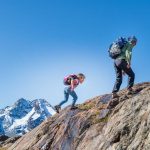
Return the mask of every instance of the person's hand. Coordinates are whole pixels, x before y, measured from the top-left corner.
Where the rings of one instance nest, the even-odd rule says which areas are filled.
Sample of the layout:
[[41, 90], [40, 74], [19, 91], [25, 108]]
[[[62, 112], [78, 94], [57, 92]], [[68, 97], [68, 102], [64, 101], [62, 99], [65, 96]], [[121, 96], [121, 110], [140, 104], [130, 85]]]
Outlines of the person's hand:
[[129, 63], [127, 66], [128, 69], [131, 67]]
[[71, 92], [75, 91], [74, 90], [74, 88], [71, 88]]

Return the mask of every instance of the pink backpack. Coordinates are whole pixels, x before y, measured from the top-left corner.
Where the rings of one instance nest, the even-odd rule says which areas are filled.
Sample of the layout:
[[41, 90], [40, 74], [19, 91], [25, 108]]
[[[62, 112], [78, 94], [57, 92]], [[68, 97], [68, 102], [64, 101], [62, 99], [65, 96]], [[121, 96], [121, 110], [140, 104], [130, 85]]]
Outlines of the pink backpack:
[[78, 79], [77, 75], [73, 74], [72, 75], [66, 76], [63, 81], [64, 85], [71, 85], [71, 79]]

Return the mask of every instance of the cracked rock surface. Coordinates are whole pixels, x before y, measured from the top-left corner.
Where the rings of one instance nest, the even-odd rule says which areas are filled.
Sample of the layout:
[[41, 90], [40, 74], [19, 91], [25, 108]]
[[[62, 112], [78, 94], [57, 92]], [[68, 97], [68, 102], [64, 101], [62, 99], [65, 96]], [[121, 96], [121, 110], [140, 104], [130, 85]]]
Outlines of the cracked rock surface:
[[58, 114], [56, 114], [48, 119], [30, 132], [26, 134], [20, 138], [13, 144], [7, 150], [150, 150], [150, 82], [145, 83], [138, 84], [133, 87], [135, 94], [131, 95], [126, 95], [126, 89], [119, 91], [119, 99], [111, 99], [111, 94], [102, 95], [86, 101], [85, 103], [78, 105], [79, 109], [74, 110], [70, 110], [70, 106], [64, 109]]

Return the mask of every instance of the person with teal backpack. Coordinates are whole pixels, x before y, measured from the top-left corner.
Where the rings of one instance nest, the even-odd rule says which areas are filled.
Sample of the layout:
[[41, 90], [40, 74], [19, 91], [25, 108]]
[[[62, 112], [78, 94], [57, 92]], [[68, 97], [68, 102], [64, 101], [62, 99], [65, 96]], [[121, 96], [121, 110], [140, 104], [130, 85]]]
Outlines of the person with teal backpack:
[[65, 77], [63, 82], [66, 87], [65, 86], [64, 93], [64, 100], [59, 103], [58, 105], [54, 106], [55, 109], [58, 114], [61, 109], [61, 106], [68, 101], [69, 97], [70, 94], [73, 98], [72, 107], [71, 105], [71, 110], [76, 109], [79, 107], [75, 106], [75, 104], [78, 98], [76, 92], [74, 90], [78, 85], [83, 83], [85, 79], [85, 75], [81, 73], [77, 74], [78, 75], [72, 74]]
[[132, 51], [133, 47], [135, 46], [137, 42], [137, 38], [134, 36], [132, 36], [127, 39], [125, 38], [120, 38], [116, 41], [111, 44], [109, 48], [109, 55], [113, 60], [114, 58], [114, 66], [116, 74], [116, 80], [112, 93], [112, 98], [116, 98], [118, 97], [117, 93], [119, 90], [122, 83], [122, 74], [127, 74], [128, 76], [128, 84], [127, 88], [128, 90], [127, 94], [129, 94], [133, 93], [133, 89], [132, 88], [134, 84], [135, 74], [132, 69], [131, 67], [131, 63]]

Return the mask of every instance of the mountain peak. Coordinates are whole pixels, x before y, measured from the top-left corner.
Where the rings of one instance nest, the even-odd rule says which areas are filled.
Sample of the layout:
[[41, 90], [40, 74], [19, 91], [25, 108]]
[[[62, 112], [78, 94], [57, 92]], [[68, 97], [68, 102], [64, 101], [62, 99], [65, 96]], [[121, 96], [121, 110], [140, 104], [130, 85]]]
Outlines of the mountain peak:
[[4, 135], [4, 134], [11, 137], [24, 134], [37, 126], [41, 123], [46, 119], [51, 116], [55, 113], [53, 109], [49, 106], [51, 106], [46, 100], [42, 99], [30, 101], [23, 98], [17, 100], [13, 106], [9, 106], [4, 109], [1, 109], [0, 112], [0, 135]]

